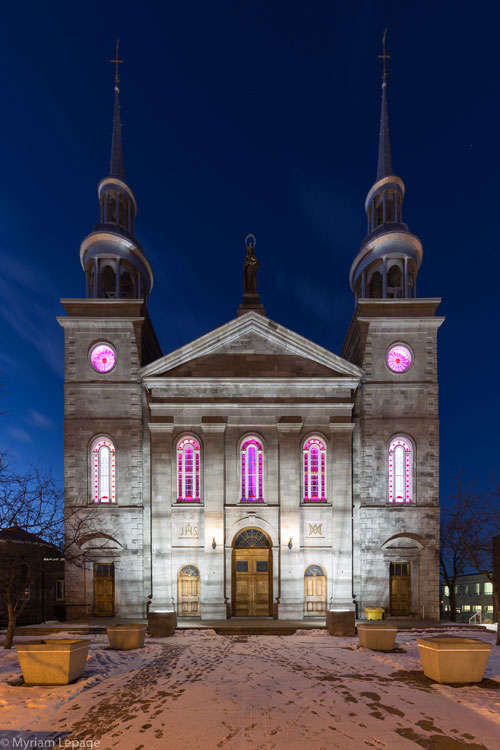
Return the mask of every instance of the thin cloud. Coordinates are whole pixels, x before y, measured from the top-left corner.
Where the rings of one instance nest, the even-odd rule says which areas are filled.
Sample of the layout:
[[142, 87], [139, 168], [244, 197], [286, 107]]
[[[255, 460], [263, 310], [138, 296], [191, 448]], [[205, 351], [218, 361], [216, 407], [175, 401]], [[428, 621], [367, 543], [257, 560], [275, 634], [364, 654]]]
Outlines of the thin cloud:
[[4, 303], [0, 306], [0, 314], [20, 337], [40, 352], [43, 358], [52, 370], [62, 377], [63, 373], [63, 367], [61, 347], [54, 310], [54, 302], [55, 296], [51, 293], [50, 285], [41, 273], [38, 277], [38, 288], [33, 289], [34, 276], [33, 269], [24, 277], [20, 265], [10, 260], [7, 264], [5, 274], [0, 277], [0, 297]]
[[7, 431], [14, 439], [20, 442], [27, 443], [31, 443], [32, 439], [29, 433], [23, 429], [18, 427], [8, 427]]
[[30, 424], [41, 427], [45, 429], [53, 429], [54, 425], [53, 421], [37, 410], [29, 409], [30, 415], [27, 419], [27, 422]]

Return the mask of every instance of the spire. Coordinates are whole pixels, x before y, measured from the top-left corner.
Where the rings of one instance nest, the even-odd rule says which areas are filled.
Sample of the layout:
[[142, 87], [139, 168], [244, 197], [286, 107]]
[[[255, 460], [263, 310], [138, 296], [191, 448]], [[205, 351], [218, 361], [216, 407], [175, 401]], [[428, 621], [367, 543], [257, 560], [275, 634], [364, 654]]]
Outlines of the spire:
[[382, 97], [379, 142], [378, 159], [377, 176], [376, 181], [393, 174], [390, 143], [388, 114], [387, 101], [387, 75], [386, 62], [391, 56], [386, 54], [386, 48], [385, 44], [386, 40], [387, 29], [385, 29], [383, 37], [383, 53], [377, 57], [383, 60], [382, 87]]
[[378, 159], [377, 174], [376, 181], [393, 174], [392, 165], [388, 118], [387, 97], [386, 92], [387, 84], [385, 79], [382, 85], [382, 97], [379, 142]]
[[115, 64], [115, 87], [114, 112], [112, 142], [110, 168], [110, 175], [124, 181], [125, 180], [121, 126], [119, 96], [119, 78], [118, 65], [124, 61], [119, 58], [119, 39], [117, 39], [115, 59], [109, 61]]

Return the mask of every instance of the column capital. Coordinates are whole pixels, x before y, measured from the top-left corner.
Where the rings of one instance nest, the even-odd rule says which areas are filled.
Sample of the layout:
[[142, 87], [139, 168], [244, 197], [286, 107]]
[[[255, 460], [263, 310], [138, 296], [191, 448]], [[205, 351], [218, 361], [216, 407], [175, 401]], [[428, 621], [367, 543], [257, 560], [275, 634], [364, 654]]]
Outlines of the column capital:
[[217, 434], [224, 434], [227, 424], [227, 417], [210, 416], [206, 416], [201, 418], [201, 428], [204, 434], [208, 435]]

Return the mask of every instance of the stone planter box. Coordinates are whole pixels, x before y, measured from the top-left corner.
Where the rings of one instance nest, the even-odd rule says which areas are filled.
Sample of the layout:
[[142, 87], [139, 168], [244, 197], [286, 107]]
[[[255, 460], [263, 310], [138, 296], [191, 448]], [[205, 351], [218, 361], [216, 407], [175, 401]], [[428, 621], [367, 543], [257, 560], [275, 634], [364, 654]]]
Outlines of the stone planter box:
[[28, 642], [16, 644], [17, 655], [22, 671], [25, 684], [30, 685], [62, 685], [71, 683], [83, 675], [89, 650], [90, 640], [86, 639], [73, 640], [67, 639], [48, 639], [43, 641], [33, 642]]
[[106, 627], [110, 648], [117, 650], [129, 650], [143, 648], [147, 628], [146, 624], [134, 623], [129, 624], [119, 624]]
[[338, 637], [345, 636], [355, 636], [355, 614], [354, 610], [338, 610], [340, 611], [331, 610], [326, 612], [326, 626], [330, 635]]
[[417, 638], [418, 646], [424, 674], [439, 683], [459, 683], [480, 682], [483, 678], [485, 668], [491, 648], [491, 644], [472, 638], [444, 636], [436, 636], [427, 638]]
[[174, 634], [177, 624], [177, 617], [176, 612], [172, 611], [173, 612], [150, 612], [148, 615], [148, 624], [147, 631], [150, 636], [157, 637], [166, 637], [171, 636]]
[[389, 624], [384, 624], [380, 623], [375, 625], [361, 624], [357, 624], [357, 630], [361, 646], [372, 650], [383, 651], [390, 651], [394, 648], [394, 644], [397, 632], [397, 627]]

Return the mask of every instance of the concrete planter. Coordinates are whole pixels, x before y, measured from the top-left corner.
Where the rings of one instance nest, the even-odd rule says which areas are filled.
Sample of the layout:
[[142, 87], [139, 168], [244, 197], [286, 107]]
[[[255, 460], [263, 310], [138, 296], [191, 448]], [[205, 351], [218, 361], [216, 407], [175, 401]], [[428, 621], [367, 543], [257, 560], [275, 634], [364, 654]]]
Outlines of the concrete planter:
[[147, 626], [144, 624], [129, 623], [131, 624], [119, 624], [111, 626], [106, 626], [106, 630], [108, 637], [110, 648], [118, 650], [130, 650], [144, 647], [144, 642]]
[[150, 636], [157, 637], [166, 637], [171, 636], [174, 634], [177, 624], [177, 619], [176, 612], [149, 612], [148, 617], [148, 624], [147, 631]]
[[390, 651], [393, 649], [398, 627], [388, 624], [384, 624], [380, 623], [375, 625], [361, 624], [357, 624], [357, 630], [361, 646], [372, 650], [383, 651]]
[[329, 634], [336, 637], [347, 636], [355, 636], [355, 612], [348, 610], [331, 610], [326, 612], [326, 624]]
[[16, 649], [24, 680], [27, 685], [62, 685], [70, 683], [82, 676], [84, 672], [88, 654], [90, 640], [49, 639], [37, 642], [28, 642], [16, 644]]
[[437, 636], [428, 638], [417, 638], [418, 646], [424, 674], [439, 683], [459, 683], [480, 682], [483, 678], [485, 668], [492, 645], [473, 638], [442, 636]]

